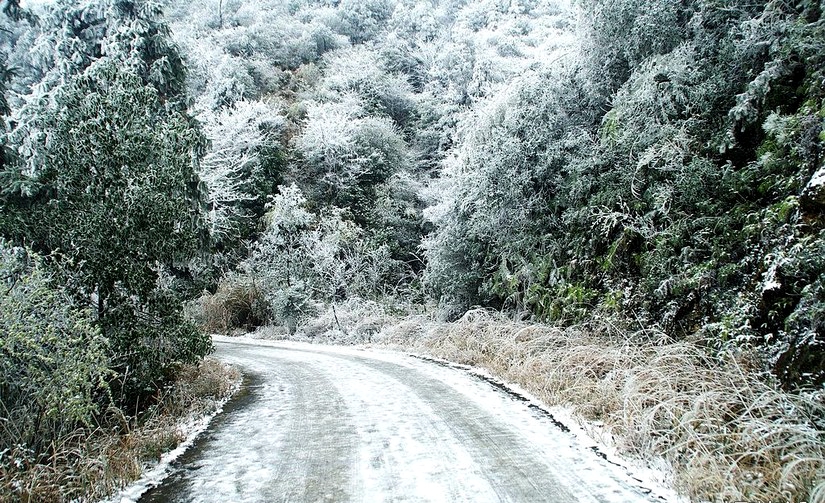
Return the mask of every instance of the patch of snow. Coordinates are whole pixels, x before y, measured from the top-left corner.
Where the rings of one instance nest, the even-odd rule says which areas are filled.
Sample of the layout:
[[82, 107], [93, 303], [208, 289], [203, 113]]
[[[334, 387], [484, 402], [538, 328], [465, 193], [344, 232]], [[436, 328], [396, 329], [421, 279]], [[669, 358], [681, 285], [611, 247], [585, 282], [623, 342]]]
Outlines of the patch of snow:
[[763, 294], [767, 292], [780, 289], [782, 286], [777, 277], [777, 271], [782, 262], [779, 258], [773, 260], [770, 266], [763, 274], [763, 279], [761, 287], [761, 291]]
[[160, 460], [144, 472], [141, 478], [129, 484], [115, 495], [102, 501], [101, 503], [136, 503], [145, 492], [161, 484], [171, 472], [171, 465], [193, 445], [198, 436], [206, 430], [213, 419], [222, 412], [224, 407], [241, 385], [238, 381], [228, 395], [216, 403], [215, 412], [196, 418], [192, 418], [178, 426], [186, 438], [174, 449], [161, 455]]
[[807, 185], [805, 189], [806, 191], [819, 189], [821, 187], [825, 186], [825, 167], [821, 167], [814, 173]]

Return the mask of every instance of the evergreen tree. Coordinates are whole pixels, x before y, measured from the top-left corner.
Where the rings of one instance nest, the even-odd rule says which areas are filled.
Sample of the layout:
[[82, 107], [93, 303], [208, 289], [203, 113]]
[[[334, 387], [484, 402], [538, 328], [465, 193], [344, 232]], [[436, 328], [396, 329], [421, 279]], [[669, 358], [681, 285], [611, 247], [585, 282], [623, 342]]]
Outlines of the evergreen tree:
[[73, 295], [93, 308], [103, 335], [110, 340], [111, 363], [120, 376], [116, 395], [130, 400], [153, 390], [176, 362], [191, 361], [207, 352], [210, 342], [182, 317], [181, 296], [169, 286], [170, 272], [185, 272], [187, 263], [204, 249], [209, 240], [204, 219], [203, 187], [195, 171], [205, 142], [197, 126], [185, 112], [180, 57], [164, 38], [165, 26], [157, 20], [157, 5], [152, 2], [103, 1], [71, 5], [62, 2], [47, 22], [63, 29], [57, 33], [45, 31], [43, 45], [53, 47], [53, 65], [42, 82], [15, 113], [16, 125], [10, 136], [21, 158], [3, 169], [1, 232], [19, 242], [26, 242], [48, 257], [49, 263], [59, 271]]

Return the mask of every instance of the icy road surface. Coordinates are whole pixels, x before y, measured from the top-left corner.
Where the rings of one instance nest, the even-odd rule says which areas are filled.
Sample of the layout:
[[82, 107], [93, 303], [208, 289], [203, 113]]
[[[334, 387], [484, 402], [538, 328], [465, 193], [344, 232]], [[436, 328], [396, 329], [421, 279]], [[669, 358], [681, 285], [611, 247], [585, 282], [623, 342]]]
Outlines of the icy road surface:
[[404, 355], [285, 343], [260, 346], [250, 342], [216, 342], [218, 357], [241, 368], [246, 375], [246, 385], [187, 453], [177, 460], [164, 483], [146, 492], [139, 502], [499, 502], [626, 502], [655, 501], [616, 467], [580, 445], [574, 437], [557, 426], [549, 415], [466, 371]]

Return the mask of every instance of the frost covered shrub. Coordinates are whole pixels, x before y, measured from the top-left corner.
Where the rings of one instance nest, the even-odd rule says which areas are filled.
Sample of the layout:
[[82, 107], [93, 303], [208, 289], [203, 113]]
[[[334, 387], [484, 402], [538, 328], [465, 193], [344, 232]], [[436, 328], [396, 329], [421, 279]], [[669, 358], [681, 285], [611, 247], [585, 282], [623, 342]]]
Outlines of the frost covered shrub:
[[339, 33], [348, 37], [354, 43], [360, 43], [370, 40], [375, 37], [392, 16], [395, 3], [391, 0], [342, 0], [338, 6], [337, 13], [339, 17], [339, 25], [335, 27]]
[[305, 285], [303, 281], [298, 281], [293, 284], [270, 292], [268, 300], [272, 310], [274, 321], [282, 324], [287, 327], [288, 333], [293, 336], [296, 333], [299, 322], [304, 321], [312, 316], [315, 311]]
[[323, 91], [341, 95], [352, 92], [359, 97], [365, 114], [390, 117], [401, 128], [408, 126], [416, 112], [416, 97], [406, 75], [392, 73], [387, 70], [394, 62], [384, 60], [375, 49], [360, 45], [332, 52], [325, 57], [326, 75], [320, 84]]
[[387, 304], [374, 301], [366, 301], [360, 298], [354, 297], [346, 300], [339, 304], [333, 305], [322, 311], [303, 327], [303, 335], [319, 342], [338, 344], [361, 344], [371, 341], [385, 327], [397, 320], [396, 316], [398, 313], [392, 311]]
[[406, 160], [406, 144], [392, 121], [384, 117], [364, 116], [363, 110], [358, 103], [345, 102], [341, 103], [311, 103], [307, 105], [307, 117], [304, 129], [295, 142], [297, 152], [301, 155], [305, 169], [296, 174], [309, 199], [319, 206], [332, 205], [350, 210], [356, 223], [363, 226], [374, 203], [376, 188], [393, 174], [404, 168]]
[[[244, 281], [252, 283], [266, 301], [266, 309], [272, 320], [286, 324], [293, 333], [298, 323], [313, 313], [315, 302], [336, 303], [355, 296], [372, 297], [398, 293], [399, 285], [408, 280], [409, 267], [393, 256], [390, 247], [376, 239], [346, 216], [347, 212], [331, 205], [311, 212], [308, 200], [296, 185], [279, 188], [280, 193], [272, 199], [266, 218], [268, 225], [253, 249], [249, 258], [240, 265]], [[208, 300], [224, 305], [220, 290]]]
[[207, 218], [211, 236], [216, 246], [227, 254], [242, 247], [241, 243], [257, 230], [257, 219], [263, 216], [263, 198], [274, 190], [281, 175], [279, 134], [283, 131], [285, 121], [278, 109], [271, 105], [260, 101], [240, 101], [229, 107], [225, 107], [216, 111], [206, 110], [200, 114], [204, 134], [209, 141], [209, 147], [199, 165], [198, 174], [206, 189]]
[[91, 313], [77, 307], [68, 295], [58, 288], [49, 274], [44, 270], [39, 257], [22, 248], [13, 248], [0, 240], [0, 463], [5, 450], [21, 444], [38, 456], [55, 441], [70, 433], [80, 426], [91, 426], [101, 404], [105, 406], [107, 389], [106, 382], [110, 377], [107, 342], [93, 324]]

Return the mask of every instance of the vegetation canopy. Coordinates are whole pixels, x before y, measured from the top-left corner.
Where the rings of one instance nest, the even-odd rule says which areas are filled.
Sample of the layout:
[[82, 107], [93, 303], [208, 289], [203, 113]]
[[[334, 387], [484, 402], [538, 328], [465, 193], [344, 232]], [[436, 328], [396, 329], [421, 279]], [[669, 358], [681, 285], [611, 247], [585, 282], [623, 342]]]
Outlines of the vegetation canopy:
[[[5, 415], [22, 422], [18, 433], [1, 440], [43, 446], [64, 427], [49, 423], [66, 397], [31, 384], [68, 371], [78, 398], [66, 419], [74, 426], [98, 419], [112, 403], [126, 410], [146, 410], [182, 365], [195, 362], [212, 349], [207, 333], [245, 331], [276, 324], [290, 334], [312, 334], [320, 322], [346, 339], [355, 327], [375, 333], [338, 310], [358, 304], [393, 314], [425, 312], [451, 322], [482, 306], [511, 319], [568, 328], [594, 327], [593, 336], [621, 333], [643, 355], [665, 344], [687, 349], [698, 367], [745, 361], [749, 378], [736, 382], [739, 396], [757, 380], [774, 390], [820, 397], [825, 383], [825, 27], [825, 5], [821, 1], [713, 0], [368, 0], [204, 0], [59, 0], [31, 5], [2, 0], [0, 22], [0, 254], [3, 260], [0, 365]], [[808, 487], [821, 471], [808, 461], [795, 493], [821, 502], [825, 490]], [[822, 439], [821, 418], [810, 418], [815, 437]]]

